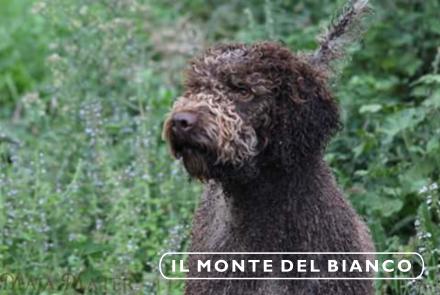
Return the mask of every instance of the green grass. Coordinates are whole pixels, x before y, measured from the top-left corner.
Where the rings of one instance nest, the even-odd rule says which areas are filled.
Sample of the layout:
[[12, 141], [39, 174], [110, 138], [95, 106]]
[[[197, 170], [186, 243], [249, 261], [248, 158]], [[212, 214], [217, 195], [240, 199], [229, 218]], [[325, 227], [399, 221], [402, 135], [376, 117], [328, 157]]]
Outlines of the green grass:
[[[181, 167], [170, 158], [160, 134], [164, 116], [181, 89], [182, 70], [188, 58], [208, 43], [227, 41], [279, 40], [295, 50], [307, 50], [315, 47], [314, 37], [342, 1], [322, 5], [314, 1], [241, 1], [228, 3], [187, 0], [175, 4], [171, 1], [69, 0], [56, 1], [0, 0], [0, 262], [0, 294], [38, 294], [26, 282], [41, 282], [37, 289], [43, 294], [74, 294], [77, 290], [92, 294], [181, 294], [182, 284], [161, 280], [157, 271], [157, 260], [164, 251], [185, 249], [192, 216], [200, 190], [199, 184], [189, 181]], [[435, 0], [420, 1], [374, 1], [376, 10], [363, 43], [355, 51], [334, 89], [343, 109], [344, 129], [333, 141], [326, 156], [347, 196], [371, 228], [378, 251], [417, 251], [423, 255], [428, 269], [422, 280], [414, 282], [383, 281], [377, 284], [378, 294], [437, 294], [439, 286], [440, 204], [439, 184], [440, 150], [440, 85], [439, 60], [440, 32], [439, 3]], [[103, 291], [111, 282], [124, 289]]]

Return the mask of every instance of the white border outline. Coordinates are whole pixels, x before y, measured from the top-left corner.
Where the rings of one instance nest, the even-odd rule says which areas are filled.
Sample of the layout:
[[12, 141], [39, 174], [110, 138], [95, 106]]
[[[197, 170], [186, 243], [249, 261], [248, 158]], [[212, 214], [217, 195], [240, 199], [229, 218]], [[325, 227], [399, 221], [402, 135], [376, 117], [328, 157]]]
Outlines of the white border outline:
[[[416, 252], [166, 252], [161, 257], [159, 261], [159, 272], [164, 279], [171, 280], [408, 280], [421, 279], [425, 270], [425, 263], [422, 255]], [[292, 278], [284, 277], [235, 277], [220, 277], [216, 278], [202, 277], [194, 277], [172, 278], [165, 276], [162, 270], [162, 261], [166, 255], [193, 255], [201, 255], [205, 254], [210, 255], [235, 254], [240, 255], [240, 254], [247, 255], [256, 255], [285, 254], [289, 255], [304, 254], [320, 255], [321, 254], [327, 255], [332, 254], [353, 254], [357, 255], [366, 254], [378, 254], [382, 255], [386, 254], [411, 255], [416, 255], [421, 259], [422, 265], [421, 273], [416, 277], [403, 278], [395, 277], [382, 277], [378, 278], [364, 277], [355, 278], [351, 277], [299, 277]]]

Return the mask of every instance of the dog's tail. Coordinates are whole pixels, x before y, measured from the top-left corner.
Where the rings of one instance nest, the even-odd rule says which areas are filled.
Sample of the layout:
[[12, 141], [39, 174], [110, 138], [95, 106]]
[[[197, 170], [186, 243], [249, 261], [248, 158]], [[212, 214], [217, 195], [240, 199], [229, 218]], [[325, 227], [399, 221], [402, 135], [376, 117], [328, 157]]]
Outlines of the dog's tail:
[[319, 47], [316, 51], [309, 56], [310, 62], [313, 64], [323, 68], [331, 73], [333, 62], [344, 57], [346, 54], [347, 48], [353, 43], [357, 42], [362, 34], [365, 30], [365, 16], [370, 14], [372, 10], [368, 0], [348, 0], [348, 1], [339, 14], [334, 17], [330, 24], [323, 34], [318, 37]]

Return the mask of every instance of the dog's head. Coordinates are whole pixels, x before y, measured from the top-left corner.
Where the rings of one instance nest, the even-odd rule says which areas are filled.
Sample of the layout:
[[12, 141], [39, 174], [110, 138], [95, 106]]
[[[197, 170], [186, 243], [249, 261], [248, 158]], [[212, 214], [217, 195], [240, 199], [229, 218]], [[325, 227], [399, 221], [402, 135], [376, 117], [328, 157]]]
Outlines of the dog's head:
[[250, 166], [254, 167], [260, 162], [265, 161], [281, 166], [294, 165], [295, 159], [320, 152], [330, 136], [338, 125], [337, 109], [326, 87], [325, 77], [310, 65], [306, 60], [293, 54], [287, 49], [275, 43], [260, 43], [252, 45], [236, 44], [232, 45], [222, 45], [209, 49], [201, 56], [193, 60], [188, 71], [184, 94], [176, 101], [164, 125], [164, 138], [168, 141], [172, 154], [177, 158], [182, 158], [185, 167], [191, 176], [204, 180], [215, 177], [215, 171], [239, 170]]

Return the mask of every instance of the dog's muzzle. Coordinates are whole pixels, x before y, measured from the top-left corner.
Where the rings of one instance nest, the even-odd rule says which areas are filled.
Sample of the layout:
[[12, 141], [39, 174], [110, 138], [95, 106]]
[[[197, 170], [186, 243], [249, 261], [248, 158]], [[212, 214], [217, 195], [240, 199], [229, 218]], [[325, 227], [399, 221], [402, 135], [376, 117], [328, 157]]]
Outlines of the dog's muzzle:
[[197, 114], [190, 112], [178, 112], [173, 114], [170, 120], [171, 120], [171, 131], [176, 138], [183, 138], [188, 137], [193, 130], [197, 123], [198, 119], [198, 118]]
[[165, 125], [164, 135], [170, 145], [172, 153], [176, 158], [187, 157], [191, 157], [196, 152], [203, 154], [212, 149], [212, 143], [211, 139], [207, 137], [202, 123], [201, 116], [199, 112], [184, 110], [186, 111], [178, 111], [171, 114]]

